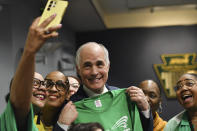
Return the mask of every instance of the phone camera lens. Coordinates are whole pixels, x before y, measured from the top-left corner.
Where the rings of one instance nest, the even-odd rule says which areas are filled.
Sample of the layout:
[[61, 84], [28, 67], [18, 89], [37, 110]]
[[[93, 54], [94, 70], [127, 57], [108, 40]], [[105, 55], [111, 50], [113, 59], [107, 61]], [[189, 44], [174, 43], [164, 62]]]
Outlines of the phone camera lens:
[[52, 7], [55, 7], [56, 5], [56, 3], [53, 3]]

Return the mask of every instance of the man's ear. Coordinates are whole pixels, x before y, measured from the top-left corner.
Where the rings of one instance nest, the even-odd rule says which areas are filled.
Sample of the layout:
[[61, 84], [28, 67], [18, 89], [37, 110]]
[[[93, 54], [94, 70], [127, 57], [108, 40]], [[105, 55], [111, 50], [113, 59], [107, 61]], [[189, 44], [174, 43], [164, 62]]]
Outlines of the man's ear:
[[110, 68], [110, 63], [109, 61], [108, 68], [108, 72]]

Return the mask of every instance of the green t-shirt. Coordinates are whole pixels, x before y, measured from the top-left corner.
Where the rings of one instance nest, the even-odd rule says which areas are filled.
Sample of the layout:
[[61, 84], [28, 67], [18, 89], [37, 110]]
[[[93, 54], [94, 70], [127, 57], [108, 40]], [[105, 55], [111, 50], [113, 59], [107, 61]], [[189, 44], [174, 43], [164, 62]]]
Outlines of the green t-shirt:
[[75, 102], [76, 107], [78, 112], [78, 116], [76, 120], [75, 119], [75, 123], [83, 123], [94, 122], [98, 122], [104, 127], [105, 131], [143, 131], [139, 114], [138, 109], [135, 103], [131, 101], [129, 97], [125, 94], [125, 89], [120, 89], [118, 90], [109, 91], [106, 93], [95, 97], [89, 98], [87, 98], [77, 102]]
[[191, 131], [189, 123], [187, 116], [187, 115], [186, 111], [184, 111], [180, 113], [175, 116], [171, 119], [169, 120], [164, 129], [164, 131]]
[[[17, 127], [15, 117], [13, 108], [9, 100], [8, 103], [4, 112], [1, 114], [0, 119], [0, 131], [17, 131]], [[32, 105], [31, 104], [31, 109], [28, 115], [28, 130], [26, 131], [38, 131], [38, 130], [34, 124], [33, 123], [33, 119], [34, 117]]]

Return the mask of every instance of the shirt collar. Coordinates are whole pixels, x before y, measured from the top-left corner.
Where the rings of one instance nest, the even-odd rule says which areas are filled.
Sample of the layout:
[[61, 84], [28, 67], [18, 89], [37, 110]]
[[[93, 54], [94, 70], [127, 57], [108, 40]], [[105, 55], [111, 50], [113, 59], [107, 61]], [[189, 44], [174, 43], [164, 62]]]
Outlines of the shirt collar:
[[92, 97], [97, 96], [101, 94], [105, 94], [104, 93], [108, 92], [108, 90], [105, 85], [104, 85], [103, 89], [104, 88], [102, 93], [99, 94], [94, 92], [86, 87], [87, 86], [83, 85], [83, 88], [86, 93], [88, 96], [88, 97]]
[[189, 125], [188, 116], [187, 118], [187, 113], [185, 111], [182, 117], [181, 123], [179, 124], [184, 125]]

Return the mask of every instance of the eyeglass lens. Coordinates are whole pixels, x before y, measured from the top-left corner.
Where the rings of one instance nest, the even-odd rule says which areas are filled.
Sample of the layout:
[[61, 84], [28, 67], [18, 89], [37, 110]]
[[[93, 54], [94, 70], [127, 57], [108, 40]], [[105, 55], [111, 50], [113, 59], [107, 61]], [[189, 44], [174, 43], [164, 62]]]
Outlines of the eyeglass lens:
[[34, 88], [38, 88], [42, 85], [45, 86], [45, 82], [40, 80], [36, 78], [34, 78], [33, 81], [33, 86]]
[[77, 83], [73, 83], [69, 85], [72, 86], [74, 88], [79, 88], [80, 85]]

